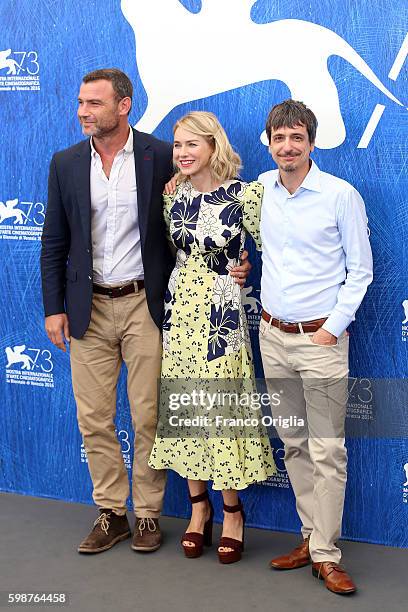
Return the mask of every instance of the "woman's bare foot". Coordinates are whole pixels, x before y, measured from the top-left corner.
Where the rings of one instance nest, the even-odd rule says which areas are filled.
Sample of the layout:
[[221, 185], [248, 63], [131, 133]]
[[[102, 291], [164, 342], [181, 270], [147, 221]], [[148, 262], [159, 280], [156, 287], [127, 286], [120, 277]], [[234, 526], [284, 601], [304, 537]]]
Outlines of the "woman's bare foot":
[[[239, 541], [242, 541], [243, 533], [243, 520], [241, 512], [233, 512], [235, 513], [224, 512], [224, 519], [223, 524], [222, 537], [227, 537], [232, 538]], [[220, 552], [230, 552], [233, 550], [229, 547], [219, 547], [218, 550]]]
[[[187, 534], [193, 532], [204, 533], [204, 527], [205, 523], [209, 520], [211, 512], [210, 506], [207, 500], [192, 504], [192, 513], [189, 525], [185, 533]], [[188, 541], [184, 541], [182, 546], [189, 547], [195, 547], [195, 543]]]

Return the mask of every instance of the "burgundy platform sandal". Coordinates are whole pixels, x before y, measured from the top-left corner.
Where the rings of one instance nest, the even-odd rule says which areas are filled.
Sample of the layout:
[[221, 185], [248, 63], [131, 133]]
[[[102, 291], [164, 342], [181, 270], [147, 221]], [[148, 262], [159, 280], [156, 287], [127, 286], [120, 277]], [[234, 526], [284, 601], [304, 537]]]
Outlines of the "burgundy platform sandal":
[[245, 522], [246, 518], [241, 501], [239, 500], [238, 504], [234, 506], [223, 505], [223, 510], [230, 513], [241, 512], [243, 520], [243, 528], [242, 541], [227, 537], [221, 537], [219, 544], [219, 547], [231, 548], [233, 551], [224, 551], [222, 552], [218, 550], [218, 555], [220, 563], [225, 564], [235, 563], [241, 560], [242, 553], [244, 550], [244, 544]]
[[[214, 510], [207, 490], [201, 494], [194, 496], [189, 495], [190, 502], [193, 504], [206, 500], [210, 508], [210, 516], [204, 526], [204, 533], [192, 532], [185, 533], [181, 539], [181, 543], [186, 557], [191, 558], [196, 558], [201, 556], [203, 552], [203, 546], [212, 546], [212, 535]], [[184, 546], [184, 542], [191, 542], [196, 546]]]

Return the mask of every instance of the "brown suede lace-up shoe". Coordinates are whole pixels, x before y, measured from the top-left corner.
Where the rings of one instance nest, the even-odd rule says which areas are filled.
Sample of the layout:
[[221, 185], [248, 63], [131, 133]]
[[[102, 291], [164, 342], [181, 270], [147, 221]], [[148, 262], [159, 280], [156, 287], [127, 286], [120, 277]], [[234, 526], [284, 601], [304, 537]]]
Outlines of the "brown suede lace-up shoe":
[[309, 552], [309, 537], [304, 539], [302, 543], [292, 551], [289, 554], [278, 557], [271, 560], [269, 565], [271, 569], [286, 570], [299, 568], [307, 565], [311, 563], [311, 560]]
[[141, 552], [152, 552], [156, 550], [161, 546], [162, 538], [158, 519], [154, 518], [136, 518], [136, 520], [131, 547], [134, 551]]
[[111, 509], [101, 508], [99, 517], [95, 520], [93, 528], [89, 535], [82, 541], [78, 548], [78, 553], [92, 554], [102, 552], [111, 548], [117, 543], [130, 537], [131, 533], [128, 521], [126, 515], [120, 516], [115, 514]]
[[347, 595], [356, 592], [357, 588], [350, 576], [347, 573], [340, 565], [334, 562], [319, 562], [317, 563], [313, 563], [312, 568], [312, 572], [314, 577], [324, 580], [326, 588], [337, 594]]

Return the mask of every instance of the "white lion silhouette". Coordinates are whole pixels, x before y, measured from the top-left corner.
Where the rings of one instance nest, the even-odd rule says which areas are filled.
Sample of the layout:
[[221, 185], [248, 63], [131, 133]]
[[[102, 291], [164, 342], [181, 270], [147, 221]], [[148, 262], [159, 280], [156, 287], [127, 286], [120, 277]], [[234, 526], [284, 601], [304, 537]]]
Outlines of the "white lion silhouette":
[[15, 75], [17, 70], [16, 70], [18, 66], [17, 62], [13, 59], [8, 57], [12, 51], [11, 48], [3, 51], [0, 51], [0, 69], [7, 68], [8, 70], [7, 75]]
[[407, 462], [404, 466], [405, 473], [406, 477], [406, 481], [403, 486], [407, 486], [408, 484], [408, 464]]
[[261, 306], [261, 302], [256, 298], [250, 295], [253, 290], [253, 286], [244, 287], [241, 291], [241, 298], [243, 306], [249, 306], [248, 313], [258, 313], [259, 309]]
[[[316, 145], [323, 149], [336, 148], [345, 140], [346, 132], [340, 109], [338, 92], [327, 66], [328, 58], [333, 55], [340, 56], [352, 65], [387, 97], [402, 106], [401, 102], [386, 88], [359, 54], [344, 40], [331, 30], [311, 22], [294, 19], [281, 20], [265, 24], [257, 24], [250, 19], [250, 9], [256, 0], [203, 0], [201, 12], [194, 14], [185, 9], [178, 0], [121, 0], [122, 12], [134, 30], [136, 41], [136, 59], [139, 73], [148, 97], [148, 107], [137, 124], [137, 129], [152, 132], [168, 113], [178, 105], [265, 80], [278, 79], [287, 84], [293, 98], [301, 100], [313, 109], [319, 124]], [[174, 45], [185, 36], [195, 41], [194, 48], [182, 52], [183, 68], [171, 70], [165, 63], [162, 54], [153, 50], [152, 39], [160, 40], [162, 50], [169, 49], [170, 54], [174, 52]], [[209, 44], [200, 43], [209, 39]]]
[[18, 198], [11, 200], [7, 200], [6, 203], [0, 202], [0, 224], [6, 219], [11, 219], [15, 217], [14, 224], [23, 224], [25, 215], [23, 211], [17, 208], [16, 207], [18, 203]]
[[402, 302], [402, 306], [404, 310], [404, 316], [405, 318], [402, 323], [405, 324], [408, 322], [408, 299], [407, 299]]
[[8, 346], [5, 350], [7, 357], [8, 361], [6, 367], [7, 370], [11, 365], [21, 363], [23, 364], [21, 370], [30, 370], [33, 363], [33, 361], [30, 356], [22, 354], [27, 347], [24, 345], [17, 345], [12, 348]]

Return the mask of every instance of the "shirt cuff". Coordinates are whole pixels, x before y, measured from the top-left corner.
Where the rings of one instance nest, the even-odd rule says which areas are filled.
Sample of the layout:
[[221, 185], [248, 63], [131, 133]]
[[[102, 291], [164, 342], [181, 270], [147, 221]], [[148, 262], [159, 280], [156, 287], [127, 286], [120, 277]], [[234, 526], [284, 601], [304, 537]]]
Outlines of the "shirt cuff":
[[324, 329], [338, 338], [346, 329], [352, 321], [349, 317], [338, 311], [334, 311], [328, 318], [322, 327]]

